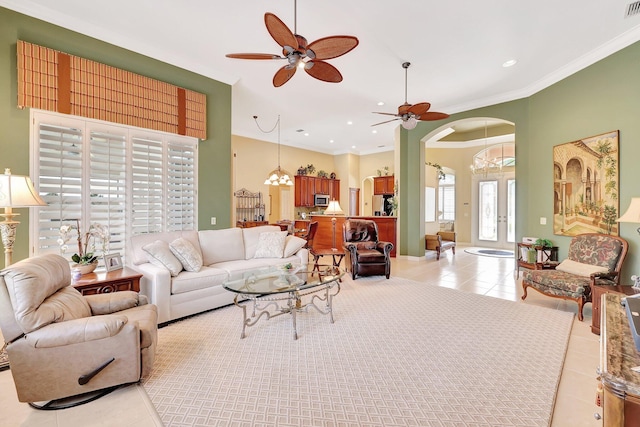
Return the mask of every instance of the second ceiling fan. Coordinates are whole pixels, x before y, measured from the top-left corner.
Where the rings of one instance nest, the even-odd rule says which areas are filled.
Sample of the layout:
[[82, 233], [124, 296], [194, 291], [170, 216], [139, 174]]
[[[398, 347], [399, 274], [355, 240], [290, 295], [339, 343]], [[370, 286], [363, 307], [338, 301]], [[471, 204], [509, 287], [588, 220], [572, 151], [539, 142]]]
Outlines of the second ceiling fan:
[[294, 29], [293, 33], [275, 14], [267, 12], [264, 16], [265, 26], [272, 37], [282, 48], [282, 56], [275, 54], [253, 53], [239, 53], [227, 54], [226, 57], [238, 59], [263, 60], [286, 59], [288, 63], [277, 71], [273, 78], [273, 86], [280, 87], [292, 78], [298, 68], [303, 68], [311, 77], [327, 82], [337, 83], [343, 80], [341, 73], [332, 65], [324, 61], [344, 55], [356, 47], [359, 43], [357, 38], [352, 36], [340, 35], [321, 38], [309, 44], [305, 38], [297, 33], [297, 1], [294, 1]]
[[405, 70], [405, 102], [398, 107], [398, 113], [373, 112], [379, 114], [395, 116], [395, 118], [371, 125], [375, 126], [397, 120], [402, 120], [401, 124], [404, 128], [409, 130], [415, 128], [418, 120], [423, 121], [430, 121], [441, 120], [449, 117], [449, 114], [438, 112], [430, 112], [431, 103], [425, 102], [411, 105], [407, 101], [407, 71], [410, 64], [409, 62], [405, 62], [401, 65]]

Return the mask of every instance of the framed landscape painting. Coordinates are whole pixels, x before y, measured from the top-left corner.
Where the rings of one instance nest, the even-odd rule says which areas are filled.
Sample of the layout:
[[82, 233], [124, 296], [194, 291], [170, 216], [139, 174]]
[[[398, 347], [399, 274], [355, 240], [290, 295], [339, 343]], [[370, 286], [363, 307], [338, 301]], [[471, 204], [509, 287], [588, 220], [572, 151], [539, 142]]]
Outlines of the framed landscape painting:
[[554, 210], [554, 234], [569, 236], [594, 232], [614, 235], [618, 236], [618, 225], [615, 220], [619, 217], [619, 130], [606, 133], [555, 146], [553, 150], [553, 160], [554, 186], [553, 190]]

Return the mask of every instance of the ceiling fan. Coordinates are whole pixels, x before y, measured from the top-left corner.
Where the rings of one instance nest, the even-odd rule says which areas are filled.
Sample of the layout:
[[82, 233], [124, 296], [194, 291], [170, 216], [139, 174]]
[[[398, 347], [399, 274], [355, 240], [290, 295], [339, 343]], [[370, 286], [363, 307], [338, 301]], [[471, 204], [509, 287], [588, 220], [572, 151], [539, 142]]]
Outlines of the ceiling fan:
[[344, 55], [356, 47], [359, 42], [357, 37], [341, 35], [325, 37], [308, 44], [306, 39], [297, 33], [297, 1], [294, 1], [294, 28], [293, 32], [274, 14], [268, 12], [263, 16], [268, 31], [273, 38], [282, 48], [282, 56], [275, 54], [251, 53], [239, 53], [227, 54], [226, 57], [240, 59], [260, 60], [287, 59], [287, 64], [278, 70], [273, 78], [273, 86], [280, 87], [292, 78], [298, 68], [303, 68], [308, 74], [317, 79], [327, 82], [337, 83], [343, 80], [341, 73], [332, 65], [324, 61]]
[[432, 121], [444, 119], [450, 116], [446, 113], [434, 112], [429, 111], [431, 104], [427, 102], [424, 102], [412, 105], [407, 102], [407, 71], [410, 64], [409, 62], [404, 62], [402, 66], [405, 70], [405, 102], [398, 107], [398, 113], [373, 112], [377, 114], [390, 115], [394, 116], [396, 118], [371, 125], [375, 126], [397, 120], [402, 120], [401, 124], [403, 128], [410, 130], [415, 128], [418, 120], [425, 121]]

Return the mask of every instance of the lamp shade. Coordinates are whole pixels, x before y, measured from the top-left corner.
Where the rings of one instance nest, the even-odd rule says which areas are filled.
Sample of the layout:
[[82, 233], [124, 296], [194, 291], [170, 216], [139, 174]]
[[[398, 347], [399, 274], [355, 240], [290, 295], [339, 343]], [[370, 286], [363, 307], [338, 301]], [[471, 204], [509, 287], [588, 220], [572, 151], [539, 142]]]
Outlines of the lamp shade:
[[329, 215], [340, 215], [344, 214], [344, 213], [341, 208], [338, 201], [334, 200], [333, 200], [329, 202], [329, 204], [327, 208], [324, 212], [324, 214]]
[[631, 199], [631, 202], [627, 210], [621, 217], [616, 220], [617, 222], [640, 223], [640, 197], [635, 197]]
[[31, 180], [28, 176], [12, 175], [10, 169], [6, 168], [4, 174], [0, 176], [0, 207], [9, 207], [14, 208], [36, 206], [45, 206], [46, 204], [37, 193], [33, 185]]

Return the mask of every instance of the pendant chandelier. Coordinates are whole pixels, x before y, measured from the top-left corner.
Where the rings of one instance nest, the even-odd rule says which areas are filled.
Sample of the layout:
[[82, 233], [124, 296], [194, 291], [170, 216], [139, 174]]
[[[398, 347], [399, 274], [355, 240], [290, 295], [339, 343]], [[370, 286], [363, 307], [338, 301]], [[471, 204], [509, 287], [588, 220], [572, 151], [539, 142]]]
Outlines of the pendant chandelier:
[[280, 115], [279, 115], [276, 123], [272, 129], [268, 131], [263, 130], [260, 126], [257, 121], [258, 116], [253, 116], [254, 119], [259, 130], [264, 133], [272, 133], [277, 127], [278, 151], [278, 166], [273, 170], [269, 174], [267, 178], [264, 183], [266, 185], [281, 186], [279, 185], [293, 186], [294, 184], [290, 177], [290, 174], [285, 170], [281, 168], [280, 163]]
[[491, 158], [491, 154], [496, 147], [488, 147], [488, 138], [487, 123], [485, 120], [484, 131], [484, 150], [480, 153], [474, 155], [472, 163], [470, 166], [471, 173], [474, 175], [481, 175], [485, 177], [490, 173], [501, 173], [503, 166], [504, 152], [504, 148], [503, 144], [500, 144], [500, 155]]

